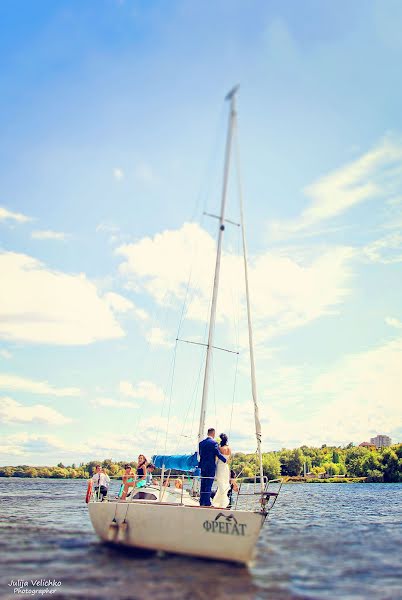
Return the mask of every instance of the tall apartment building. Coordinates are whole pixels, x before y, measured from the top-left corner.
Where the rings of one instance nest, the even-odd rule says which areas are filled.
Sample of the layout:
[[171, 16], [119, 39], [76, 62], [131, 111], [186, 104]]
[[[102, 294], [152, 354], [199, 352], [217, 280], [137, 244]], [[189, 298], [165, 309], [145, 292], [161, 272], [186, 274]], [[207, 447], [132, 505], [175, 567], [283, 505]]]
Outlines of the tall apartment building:
[[385, 435], [378, 435], [370, 439], [371, 444], [375, 445], [377, 449], [378, 448], [386, 447], [391, 446], [392, 441], [390, 437]]

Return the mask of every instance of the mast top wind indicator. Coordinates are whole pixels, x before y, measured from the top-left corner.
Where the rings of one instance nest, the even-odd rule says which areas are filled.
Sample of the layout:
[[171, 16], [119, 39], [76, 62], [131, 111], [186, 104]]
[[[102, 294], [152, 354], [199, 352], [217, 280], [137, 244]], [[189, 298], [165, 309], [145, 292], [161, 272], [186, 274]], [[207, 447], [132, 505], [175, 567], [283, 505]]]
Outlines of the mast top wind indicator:
[[227, 101], [231, 101], [239, 89], [240, 88], [240, 84], [237, 84], [231, 89], [225, 97], [226, 102]]

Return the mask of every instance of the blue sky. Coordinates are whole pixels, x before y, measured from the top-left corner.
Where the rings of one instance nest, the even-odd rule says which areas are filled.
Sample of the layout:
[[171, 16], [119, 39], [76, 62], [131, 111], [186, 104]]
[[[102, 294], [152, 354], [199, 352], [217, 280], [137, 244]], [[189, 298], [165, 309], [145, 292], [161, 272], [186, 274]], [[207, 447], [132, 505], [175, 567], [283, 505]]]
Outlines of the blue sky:
[[[265, 450], [309, 444], [360, 442], [382, 432], [401, 442], [402, 276], [402, 130], [400, 73], [402, 8], [400, 2], [142, 2], [109, 0], [102, 2], [2, 2], [0, 9], [0, 158], [0, 464], [48, 464], [106, 458], [133, 458], [140, 452], [193, 450], [197, 430], [204, 349], [175, 342], [181, 310], [186, 309], [180, 336], [202, 342], [212, 283], [216, 222], [201, 213], [218, 211], [227, 111], [223, 98], [233, 84], [239, 82], [239, 135], [250, 259], [250, 280], [255, 326], [257, 373]], [[249, 378], [241, 265], [237, 256], [239, 230], [234, 226], [226, 231], [219, 305], [216, 344], [239, 350], [235, 391], [236, 355], [215, 353], [207, 422], [230, 434], [233, 450], [255, 450]], [[239, 218], [233, 172], [227, 216]]]

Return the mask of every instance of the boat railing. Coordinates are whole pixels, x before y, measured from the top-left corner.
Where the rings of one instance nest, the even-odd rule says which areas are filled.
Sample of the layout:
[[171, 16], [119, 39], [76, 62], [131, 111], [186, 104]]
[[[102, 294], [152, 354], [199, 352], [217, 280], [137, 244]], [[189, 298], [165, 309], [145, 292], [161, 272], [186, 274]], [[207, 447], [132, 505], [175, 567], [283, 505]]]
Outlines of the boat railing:
[[266, 476], [263, 477], [262, 486], [260, 476], [256, 477], [246, 477], [238, 480], [238, 491], [235, 495], [235, 499], [234, 508], [241, 510], [250, 510], [254, 511], [258, 510], [266, 515], [271, 510], [276, 502], [282, 486], [282, 479], [269, 480]]
[[[269, 479], [265, 475], [261, 484], [260, 476], [252, 477], [237, 478], [234, 485], [229, 489], [229, 507], [235, 510], [240, 510], [259, 511], [266, 514], [271, 510], [276, 501], [282, 486], [282, 479]], [[215, 477], [206, 477], [190, 475], [184, 477], [171, 477], [167, 484], [163, 486], [163, 490], [168, 490], [172, 492], [180, 493], [180, 504], [186, 504], [186, 497], [190, 496], [198, 501], [200, 497], [201, 479], [215, 480]], [[181, 482], [181, 487], [177, 488], [175, 483], [179, 479]], [[162, 497], [162, 502], [165, 497], [165, 492]], [[211, 492], [213, 496], [214, 488]], [[173, 487], [170, 487], [171, 482]]]
[[[189, 504], [189, 498], [198, 502], [200, 498], [201, 479], [206, 479], [215, 481], [215, 477], [204, 477], [185, 474], [185, 476], [170, 476], [162, 481], [158, 478], [154, 478], [152, 485], [144, 487], [135, 488], [127, 498], [126, 502], [158, 502], [180, 504], [184, 505]], [[228, 506], [223, 508], [230, 508], [234, 510], [243, 510], [267, 514], [274, 506], [282, 486], [282, 479], [269, 480], [266, 476], [263, 477], [262, 486], [260, 476], [237, 478], [228, 491]], [[155, 495], [155, 500], [148, 500], [144, 498], [136, 498], [138, 491], [142, 496], [146, 492], [152, 491]], [[98, 502], [102, 500], [100, 493], [93, 490], [91, 502]], [[216, 488], [213, 484], [212, 495], [212, 502]]]

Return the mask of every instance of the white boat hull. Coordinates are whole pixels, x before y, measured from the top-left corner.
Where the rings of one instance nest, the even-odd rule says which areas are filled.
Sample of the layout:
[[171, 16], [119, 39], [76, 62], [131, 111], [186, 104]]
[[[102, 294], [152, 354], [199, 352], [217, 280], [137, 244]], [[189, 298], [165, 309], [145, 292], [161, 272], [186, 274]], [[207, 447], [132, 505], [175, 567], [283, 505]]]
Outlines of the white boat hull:
[[262, 513], [248, 511], [170, 504], [141, 501], [131, 502], [89, 502], [90, 519], [97, 534], [103, 541], [129, 547], [162, 551], [247, 564], [252, 559], [253, 553], [265, 517]]

